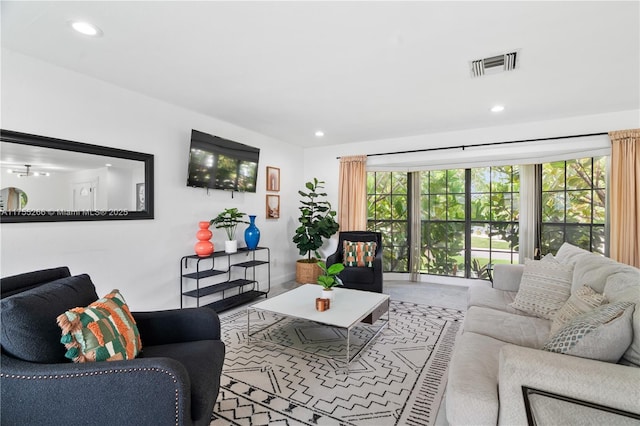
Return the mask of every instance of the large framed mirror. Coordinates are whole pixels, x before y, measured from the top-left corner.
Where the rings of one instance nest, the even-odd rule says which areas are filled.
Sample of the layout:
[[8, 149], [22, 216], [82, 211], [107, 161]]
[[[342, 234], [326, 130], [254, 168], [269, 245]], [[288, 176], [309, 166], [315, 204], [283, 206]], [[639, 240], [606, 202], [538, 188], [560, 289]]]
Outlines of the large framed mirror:
[[154, 219], [154, 156], [149, 154], [5, 130], [0, 130], [0, 223], [149, 219]]

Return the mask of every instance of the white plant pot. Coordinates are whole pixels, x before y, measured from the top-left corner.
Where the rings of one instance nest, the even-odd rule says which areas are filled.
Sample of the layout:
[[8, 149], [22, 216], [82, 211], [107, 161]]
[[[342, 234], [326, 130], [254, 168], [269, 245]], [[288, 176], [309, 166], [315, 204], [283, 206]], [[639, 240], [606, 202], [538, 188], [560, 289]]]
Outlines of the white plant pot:
[[332, 290], [328, 290], [322, 289], [321, 294], [321, 298], [325, 299], [329, 299], [333, 301], [335, 292]]
[[236, 253], [237, 251], [237, 240], [233, 240], [231, 241], [225, 241], [225, 252], [228, 253]]

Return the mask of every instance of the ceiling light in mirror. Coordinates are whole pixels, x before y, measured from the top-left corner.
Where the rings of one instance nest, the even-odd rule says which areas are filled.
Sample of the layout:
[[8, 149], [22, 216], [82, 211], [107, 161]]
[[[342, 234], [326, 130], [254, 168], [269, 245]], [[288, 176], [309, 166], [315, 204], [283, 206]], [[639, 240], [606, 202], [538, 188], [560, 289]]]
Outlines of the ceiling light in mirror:
[[491, 112], [497, 113], [500, 112], [504, 111], [505, 107], [502, 105], [496, 105], [491, 108]]
[[318, 137], [322, 137], [324, 136], [324, 132], [319, 130], [315, 132], [315, 136]]

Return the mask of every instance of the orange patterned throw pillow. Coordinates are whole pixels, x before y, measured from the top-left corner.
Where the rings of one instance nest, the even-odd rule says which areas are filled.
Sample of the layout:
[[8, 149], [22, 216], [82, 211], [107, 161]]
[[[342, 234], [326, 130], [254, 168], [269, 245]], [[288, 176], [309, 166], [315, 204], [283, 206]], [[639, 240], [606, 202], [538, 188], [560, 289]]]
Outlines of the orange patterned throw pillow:
[[86, 307], [76, 307], [58, 316], [57, 321], [62, 331], [61, 341], [67, 349], [65, 356], [75, 362], [108, 361], [131, 359], [135, 358], [140, 351], [142, 346], [139, 333], [134, 319], [124, 299], [118, 290], [114, 290], [110, 293]]
[[372, 241], [358, 242], [345, 241], [343, 243], [344, 260], [343, 262], [345, 266], [356, 267], [373, 267], [373, 263], [375, 258], [375, 254], [377, 243]]

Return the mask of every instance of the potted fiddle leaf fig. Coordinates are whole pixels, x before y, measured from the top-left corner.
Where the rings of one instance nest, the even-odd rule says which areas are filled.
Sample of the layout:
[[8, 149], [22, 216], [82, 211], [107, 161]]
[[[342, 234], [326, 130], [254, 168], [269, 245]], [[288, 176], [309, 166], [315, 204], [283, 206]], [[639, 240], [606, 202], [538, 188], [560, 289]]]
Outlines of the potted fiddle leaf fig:
[[210, 221], [210, 224], [215, 226], [215, 228], [223, 228], [228, 238], [225, 242], [225, 252], [229, 253], [233, 253], [237, 252], [237, 241], [235, 237], [237, 227], [239, 223], [250, 223], [241, 219], [247, 215], [236, 208], [227, 208], [219, 213], [215, 218]]
[[299, 225], [294, 234], [293, 241], [301, 254], [307, 258], [298, 260], [296, 264], [296, 282], [301, 283], [316, 283], [320, 272], [318, 267], [319, 249], [324, 244], [324, 239], [329, 238], [339, 230], [339, 224], [335, 221], [336, 212], [332, 210], [330, 202], [326, 200], [327, 193], [323, 192], [324, 182], [315, 178], [305, 184], [306, 191], [299, 190], [298, 192], [301, 197], [299, 210], [300, 210]]
[[333, 299], [333, 287], [343, 285], [342, 281], [337, 275], [344, 270], [345, 266], [341, 263], [335, 263], [327, 268], [325, 262], [319, 261], [317, 264], [321, 271], [321, 272], [317, 279], [318, 284], [323, 287], [322, 294], [322, 298]]

